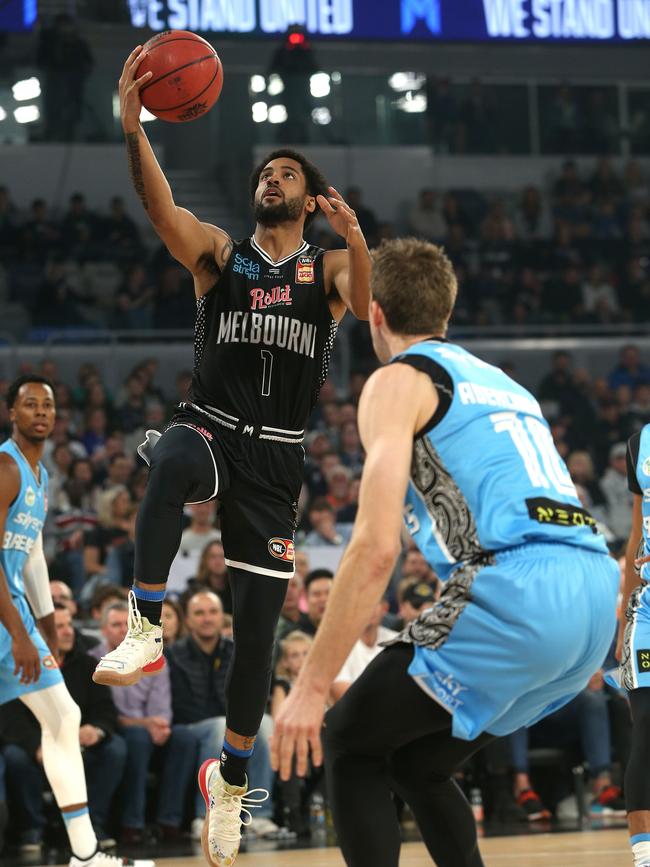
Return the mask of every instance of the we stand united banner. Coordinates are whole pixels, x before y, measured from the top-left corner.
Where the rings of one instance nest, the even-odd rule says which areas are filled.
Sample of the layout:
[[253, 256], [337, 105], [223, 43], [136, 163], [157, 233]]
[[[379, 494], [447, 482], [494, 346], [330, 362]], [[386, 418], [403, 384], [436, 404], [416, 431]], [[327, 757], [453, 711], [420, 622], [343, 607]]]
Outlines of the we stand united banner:
[[174, 28], [226, 34], [275, 35], [284, 33], [291, 24], [302, 24], [312, 36], [350, 39], [489, 42], [494, 41], [527, 42], [623, 42], [650, 38], [650, 0], [127, 0], [132, 26], [160, 30]]

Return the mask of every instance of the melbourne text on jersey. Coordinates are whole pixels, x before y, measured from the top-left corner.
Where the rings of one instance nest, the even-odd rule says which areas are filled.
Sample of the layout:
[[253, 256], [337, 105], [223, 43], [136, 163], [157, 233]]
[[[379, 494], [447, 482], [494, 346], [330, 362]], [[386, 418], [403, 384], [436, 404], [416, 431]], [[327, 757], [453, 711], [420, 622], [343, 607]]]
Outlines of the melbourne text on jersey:
[[217, 343], [241, 343], [260, 344], [282, 348], [301, 354], [314, 359], [317, 331], [316, 325], [291, 317], [267, 313], [263, 314], [253, 312], [231, 311], [221, 313], [217, 338]]

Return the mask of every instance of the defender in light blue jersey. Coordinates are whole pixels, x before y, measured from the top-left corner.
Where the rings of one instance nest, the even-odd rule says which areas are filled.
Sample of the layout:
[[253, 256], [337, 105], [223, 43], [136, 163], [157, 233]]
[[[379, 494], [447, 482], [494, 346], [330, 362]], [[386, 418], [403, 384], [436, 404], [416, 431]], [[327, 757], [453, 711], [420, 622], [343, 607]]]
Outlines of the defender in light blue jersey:
[[42, 532], [47, 510], [47, 473], [41, 459], [45, 442], [54, 425], [55, 407], [52, 385], [43, 377], [29, 374], [16, 379], [8, 389], [6, 398], [12, 425], [12, 436], [0, 448], [0, 705], [17, 698], [29, 708], [40, 724], [43, 767], [62, 815], [72, 851], [69, 867], [154, 867], [154, 861], [129, 861], [100, 852], [88, 810], [86, 783], [79, 739], [81, 711], [68, 692], [57, 664], [57, 637], [48, 571], [43, 551]]
[[625, 798], [629, 829], [635, 867], [650, 867], [650, 777], [647, 770], [650, 760], [650, 423], [628, 440], [627, 459], [628, 488], [634, 496], [631, 531], [626, 551], [625, 577], [616, 654], [620, 662], [620, 683], [628, 692], [633, 724], [630, 754], [625, 775]]
[[454, 270], [441, 249], [422, 241], [407, 239], [384, 243], [372, 256], [370, 323], [375, 351], [385, 365], [368, 380], [359, 405], [359, 429], [367, 454], [353, 535], [337, 573], [322, 622], [303, 670], [276, 722], [272, 757], [283, 778], [290, 775], [295, 753], [299, 772], [305, 769], [308, 746], [318, 764], [321, 754], [319, 733], [328, 687], [385, 589], [398, 552], [402, 515], [417, 545], [445, 584], [439, 601], [422, 613], [379, 655], [327, 715], [324, 728], [326, 764], [336, 827], [346, 863], [352, 867], [397, 867], [401, 837], [390, 793], [396, 792], [410, 805], [427, 848], [438, 867], [481, 867], [472, 811], [452, 778], [465, 759], [491, 739], [529, 725], [570, 701], [603, 663], [614, 627], [618, 572], [592, 517], [583, 509], [535, 398], [501, 371], [444, 339], [456, 292]]

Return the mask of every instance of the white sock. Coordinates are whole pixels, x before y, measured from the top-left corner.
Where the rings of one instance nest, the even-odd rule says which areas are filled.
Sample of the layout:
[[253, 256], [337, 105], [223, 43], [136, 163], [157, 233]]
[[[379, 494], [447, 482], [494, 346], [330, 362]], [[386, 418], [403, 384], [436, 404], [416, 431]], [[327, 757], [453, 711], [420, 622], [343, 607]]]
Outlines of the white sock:
[[631, 837], [630, 840], [634, 857], [634, 867], [650, 867], [650, 834], [639, 834]]
[[72, 852], [78, 859], [83, 860], [90, 859], [98, 849], [97, 839], [90, 820], [88, 806], [67, 813], [62, 811], [62, 816], [64, 820]]

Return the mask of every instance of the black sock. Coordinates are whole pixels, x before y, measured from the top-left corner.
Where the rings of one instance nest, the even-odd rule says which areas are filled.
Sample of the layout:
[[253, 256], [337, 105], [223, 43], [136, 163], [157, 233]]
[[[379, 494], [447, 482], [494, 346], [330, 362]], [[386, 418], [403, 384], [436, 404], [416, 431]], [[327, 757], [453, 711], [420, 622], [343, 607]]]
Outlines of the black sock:
[[133, 587], [133, 592], [135, 596], [137, 608], [142, 617], [146, 617], [151, 625], [160, 625], [163, 600], [165, 595], [165, 591], [150, 591], [135, 585]]
[[246, 772], [248, 762], [254, 749], [246, 750], [241, 750], [234, 748], [224, 739], [224, 742], [220, 758], [220, 768], [222, 777], [228, 784], [241, 787], [247, 784]]

